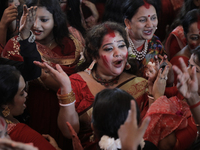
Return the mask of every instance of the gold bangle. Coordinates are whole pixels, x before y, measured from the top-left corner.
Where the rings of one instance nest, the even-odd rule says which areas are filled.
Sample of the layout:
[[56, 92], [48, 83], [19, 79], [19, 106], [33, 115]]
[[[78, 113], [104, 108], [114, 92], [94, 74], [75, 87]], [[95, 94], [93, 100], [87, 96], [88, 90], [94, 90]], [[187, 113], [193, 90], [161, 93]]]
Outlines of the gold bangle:
[[63, 95], [61, 95], [57, 93], [57, 96], [59, 100], [59, 103], [64, 104], [69, 104], [75, 101], [75, 95], [73, 91], [70, 92], [70, 93]]

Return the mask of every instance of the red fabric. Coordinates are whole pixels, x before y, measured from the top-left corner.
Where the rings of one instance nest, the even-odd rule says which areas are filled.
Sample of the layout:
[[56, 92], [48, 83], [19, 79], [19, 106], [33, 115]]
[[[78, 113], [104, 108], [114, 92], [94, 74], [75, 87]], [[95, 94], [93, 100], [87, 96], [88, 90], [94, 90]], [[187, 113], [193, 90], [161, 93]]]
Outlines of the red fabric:
[[[31, 82], [29, 82], [28, 97], [26, 102], [27, 106], [27, 110], [30, 115], [30, 118], [28, 124], [29, 126], [41, 134], [50, 134], [57, 142], [59, 147], [67, 149], [68, 145], [67, 142], [71, 144], [71, 141], [66, 139], [61, 132], [58, 127], [57, 122], [57, 118], [59, 110], [59, 106], [57, 97], [56, 92], [50, 89], [48, 90], [43, 87], [39, 82], [35, 81]], [[75, 58], [75, 52], [76, 48], [73, 41], [69, 38], [65, 37], [63, 40], [64, 49], [62, 51], [61, 47], [57, 46], [53, 49], [51, 50], [46, 47], [41, 45], [42, 44], [37, 43], [37, 48], [41, 48], [38, 51], [43, 55], [49, 57], [47, 58], [57, 59], [58, 61], [63, 58]], [[20, 49], [18, 41], [16, 40], [17, 36], [8, 41], [3, 52], [3, 56], [9, 59], [20, 61], [24, 61], [22, 57], [19, 53]], [[65, 72], [69, 75], [70, 75], [75, 72], [75, 65], [70, 66], [66, 66], [62, 65], [61, 66]], [[50, 61], [47, 62], [51, 64], [49, 65], [55, 66], [55, 64]], [[42, 60], [45, 61], [43, 58], [42, 56]]]
[[[34, 130], [30, 128], [30, 127], [25, 124], [21, 123], [19, 123], [9, 132], [9, 136], [10, 136], [12, 140], [25, 143], [33, 143], [34, 146], [39, 148], [39, 150], [56, 150], [44, 137]], [[8, 126], [9, 128], [9, 125], [13, 126], [11, 125], [13, 124], [9, 124]]]
[[178, 140], [177, 144], [176, 145], [173, 150], [182, 150], [186, 149], [186, 148], [191, 146], [191, 142], [192, 143], [194, 142], [196, 138], [195, 135], [197, 134], [197, 130], [195, 125], [192, 122], [191, 118], [194, 119], [191, 117], [190, 117], [186, 120], [188, 120], [188, 124], [187, 128], [185, 128], [181, 130], [176, 131], [176, 133], [175, 133]]
[[74, 74], [70, 76], [71, 85], [76, 97], [75, 108], [76, 106], [76, 111], [77, 111], [79, 115], [83, 113], [88, 110], [88, 106], [89, 107], [93, 104], [94, 100], [94, 97], [90, 91], [88, 87], [86, 82], [83, 80], [79, 74]]
[[72, 141], [74, 150], [83, 150], [83, 148], [79, 139], [76, 132], [75, 132], [73, 128], [69, 122], [66, 122], [67, 125], [69, 130], [72, 137]]
[[170, 58], [173, 58], [181, 49], [178, 43], [178, 42], [174, 36], [172, 36], [171, 42], [170, 46], [169, 51]]
[[175, 18], [175, 12], [173, 8], [173, 6], [170, 0], [161, 0], [161, 10], [160, 15], [158, 19], [158, 28], [155, 33], [160, 39], [162, 42], [165, 38], [166, 34], [165, 29], [166, 31], [166, 27], [167, 25], [171, 25], [171, 24]]
[[[162, 96], [159, 98], [152, 104], [147, 112], [145, 117], [150, 116], [151, 120], [148, 126], [144, 136], [144, 139], [153, 143], [157, 146], [159, 141], [161, 140], [168, 135], [173, 132], [177, 133], [177, 140], [181, 143], [186, 142], [185, 145], [191, 145], [196, 136], [197, 130], [196, 126], [194, 125], [188, 125], [188, 122], [191, 116], [191, 113], [189, 107], [186, 102], [184, 102], [176, 97], [173, 97], [169, 99], [166, 96]], [[180, 134], [185, 134], [183, 135], [185, 136], [180, 138]], [[190, 131], [191, 127], [192, 131], [192, 132], [187, 132]], [[191, 141], [186, 139], [192, 139]], [[195, 132], [193, 132], [194, 129]], [[187, 148], [186, 146], [185, 149]], [[178, 133], [179, 130], [179, 134]]]
[[185, 37], [183, 27], [181, 26], [176, 27], [172, 32], [171, 32], [166, 41], [165, 46], [166, 52], [167, 52], [170, 59], [175, 56], [175, 54], [179, 52], [181, 49], [187, 45], [187, 42]]
[[[176, 65], [177, 67], [181, 69], [181, 64], [180, 66], [179, 58], [183, 58], [183, 59], [186, 65], [187, 64], [188, 65], [189, 58], [184, 56], [174, 56], [170, 61], [170, 62], [172, 65]], [[174, 83], [176, 86], [177, 82], [177, 75], [174, 71]]]

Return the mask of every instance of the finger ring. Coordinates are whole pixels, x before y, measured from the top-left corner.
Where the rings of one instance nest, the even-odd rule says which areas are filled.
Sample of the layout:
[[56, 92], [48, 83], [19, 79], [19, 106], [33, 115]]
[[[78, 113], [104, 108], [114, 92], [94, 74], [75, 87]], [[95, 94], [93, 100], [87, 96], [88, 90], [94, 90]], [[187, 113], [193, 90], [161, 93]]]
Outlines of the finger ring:
[[168, 79], [167, 75], [166, 77], [162, 77], [164, 78], [160, 77], [160, 79], [168, 80], [166, 79]]

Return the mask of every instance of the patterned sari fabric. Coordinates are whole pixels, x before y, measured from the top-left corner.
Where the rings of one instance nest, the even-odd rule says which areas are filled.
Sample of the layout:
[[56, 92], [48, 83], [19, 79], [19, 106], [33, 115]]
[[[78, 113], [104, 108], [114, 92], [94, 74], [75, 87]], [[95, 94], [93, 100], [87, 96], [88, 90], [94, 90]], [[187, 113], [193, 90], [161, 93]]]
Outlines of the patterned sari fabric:
[[187, 45], [187, 42], [184, 34], [183, 27], [181, 26], [179, 26], [175, 28], [169, 35], [166, 41], [165, 46], [166, 51], [168, 54], [170, 59], [176, 55], [179, 51]]
[[[46, 87], [37, 79], [30, 82], [29, 83], [27, 103], [27, 110], [30, 115], [30, 118], [28, 122], [29, 126], [38, 132], [42, 134], [49, 134], [59, 143], [59, 147], [63, 148], [66, 140], [59, 129], [57, 123], [57, 118], [59, 110], [59, 106], [57, 97], [56, 92]], [[76, 59], [79, 59], [80, 53], [83, 49], [82, 44], [70, 34], [70, 38], [67, 37], [63, 39], [63, 49], [59, 46], [57, 46], [51, 50], [47, 47], [37, 43], [37, 49], [40, 54], [43, 61], [54, 67], [56, 64], [60, 64], [63, 70], [69, 75], [75, 73]], [[23, 59], [19, 52], [20, 51], [20, 47], [16, 37], [9, 40], [2, 54], [6, 58], [19, 61], [23, 61]]]
[[148, 41], [148, 48], [147, 53], [145, 57], [142, 61], [137, 60], [137, 63], [139, 71], [138, 70], [137, 76], [144, 77], [145, 77], [145, 69], [147, 68], [145, 68], [149, 61], [153, 62], [154, 58], [154, 56], [159, 54], [163, 56], [166, 54], [167, 55], [165, 51], [164, 47], [158, 37], [154, 35], [151, 40]]
[[41, 150], [56, 150], [43, 136], [25, 124], [21, 123], [13, 124], [15, 123], [8, 123], [7, 132], [12, 140], [19, 142], [26, 143], [33, 143], [34, 146], [39, 148]]
[[149, 108], [144, 118], [150, 115], [151, 119], [144, 136], [144, 139], [153, 143], [154, 143], [157, 147], [160, 140], [161, 140], [173, 132], [175, 132], [177, 140], [174, 149], [177, 149], [182, 150], [188, 148], [195, 140], [197, 134], [197, 130], [196, 125], [192, 123], [191, 118], [192, 120], [191, 113], [189, 107], [187, 103], [181, 100], [176, 97], [171, 97], [169, 100], [166, 96], [162, 96], [156, 100]]
[[[91, 128], [91, 124], [92, 110], [93, 110], [92, 105], [94, 101], [94, 96], [90, 91], [89, 87], [88, 87], [86, 82], [83, 80], [79, 74], [74, 74], [70, 76], [70, 79], [72, 87], [72, 88], [76, 96], [76, 101], [75, 105], [77, 113], [79, 114], [80, 126], [80, 130], [78, 135], [81, 141], [81, 142], [84, 149], [85, 150], [97, 149], [96, 148], [97, 141], [89, 141], [91, 135], [92, 137], [93, 133], [93, 132]], [[130, 79], [119, 85], [118, 88], [125, 90], [135, 98], [141, 111], [142, 111], [144, 107], [148, 106], [147, 89], [147, 80], [143, 78], [139, 77], [135, 77], [133, 74], [133, 77]]]

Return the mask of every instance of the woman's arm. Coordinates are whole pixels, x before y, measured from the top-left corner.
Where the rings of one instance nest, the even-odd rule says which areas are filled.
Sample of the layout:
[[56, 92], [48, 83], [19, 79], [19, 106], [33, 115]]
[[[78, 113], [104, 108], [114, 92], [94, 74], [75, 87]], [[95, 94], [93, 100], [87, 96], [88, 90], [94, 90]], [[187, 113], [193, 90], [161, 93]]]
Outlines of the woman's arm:
[[177, 87], [180, 93], [185, 97], [187, 102], [190, 107], [190, 109], [193, 115], [194, 120], [195, 120], [198, 131], [200, 131], [200, 116], [199, 118], [200, 110], [200, 100], [198, 92], [198, 86], [199, 88], [198, 81], [196, 73], [196, 68], [197, 67], [193, 66], [191, 76], [189, 73], [187, 69], [187, 67], [182, 58], [179, 59], [179, 60], [181, 67], [181, 69], [180, 70], [177, 66], [173, 66], [174, 71], [177, 73]]
[[[56, 68], [56, 69], [53, 68], [46, 63], [34, 62], [37, 66], [38, 65], [51, 75], [58, 83], [60, 87], [60, 93], [58, 93], [58, 99], [60, 99], [60, 108], [58, 116], [58, 125], [64, 136], [68, 138], [71, 138], [70, 132], [66, 124], [66, 122], [69, 122], [77, 133], [79, 132], [79, 117], [77, 111], [76, 113], [75, 104], [75, 97], [73, 97], [73, 94], [69, 94], [72, 92], [71, 82], [68, 76], [57, 63]], [[73, 100], [69, 103], [68, 104], [68, 100]]]
[[9, 7], [5, 9], [2, 17], [0, 23], [0, 44], [1, 42], [2, 46], [5, 46], [6, 42], [7, 32], [8, 28], [12, 21], [16, 20], [18, 13], [17, 8], [14, 6], [9, 6]]

